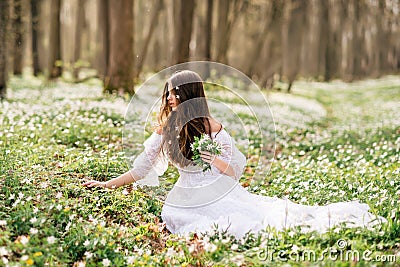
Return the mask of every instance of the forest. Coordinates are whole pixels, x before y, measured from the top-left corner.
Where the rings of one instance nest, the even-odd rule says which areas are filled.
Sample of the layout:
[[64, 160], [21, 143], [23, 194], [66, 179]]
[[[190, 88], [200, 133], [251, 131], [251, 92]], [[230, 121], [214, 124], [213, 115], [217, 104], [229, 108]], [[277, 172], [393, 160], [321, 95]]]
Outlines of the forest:
[[[0, 0], [0, 266], [182, 266], [186, 267], [203, 266], [400, 266], [400, 13], [400, 0]], [[107, 184], [135, 168], [135, 162], [149, 152], [149, 142], [160, 139], [158, 114], [165, 100], [175, 99], [175, 106], [168, 102], [171, 111], [165, 121], [178, 114], [179, 96], [185, 97], [185, 84], [173, 86], [166, 82], [178, 70], [196, 70], [202, 79], [210, 114], [221, 125], [213, 140], [228, 136], [242, 158], [243, 169], [235, 168], [235, 188], [259, 201], [247, 202], [239, 197], [231, 197], [229, 204], [214, 210], [211, 202], [204, 206], [206, 216], [172, 216], [178, 223], [184, 219], [192, 226], [199, 226], [202, 217], [213, 223], [206, 231], [176, 232], [170, 226], [175, 220], [164, 220], [169, 193], [182, 181], [181, 169], [170, 162], [163, 165], [167, 168], [161, 175], [158, 164], [146, 164], [156, 172], [154, 185], [131, 180], [117, 188], [108, 188]], [[217, 217], [244, 225], [260, 225], [259, 231], [248, 231], [242, 238], [232, 234], [231, 228], [242, 230], [233, 223], [224, 228], [213, 220]], [[312, 229], [306, 224], [289, 225], [287, 220], [320, 222], [328, 226], [325, 231]], [[316, 209], [317, 213], [293, 212], [292, 206]], [[219, 175], [215, 161], [220, 155], [211, 160], [214, 178]], [[279, 229], [271, 223], [279, 218], [284, 219]], [[331, 223], [341, 216], [346, 216], [350, 221]], [[269, 208], [260, 208], [260, 202], [270, 204]], [[371, 225], [363, 223], [373, 217]], [[99, 186], [86, 187], [91, 182]]]
[[75, 82], [94, 77], [101, 79], [105, 90], [111, 92], [118, 90], [134, 94], [134, 84], [140, 83], [148, 73], [154, 73], [168, 66], [187, 61], [212, 61], [228, 64], [246, 74], [264, 88], [272, 88], [277, 80], [285, 82], [289, 91], [293, 82], [301, 77], [325, 82], [334, 79], [351, 81], [368, 77], [375, 77], [398, 72], [400, 68], [400, 31], [399, 0], [272, 0], [268, 1], [252, 0], [209, 0], [205, 1], [185, 0], [116, 1], [104, 0], [3, 0], [0, 9], [0, 59], [0, 92], [4, 97], [8, 75], [21, 75], [26, 66], [35, 76], [42, 75], [51, 80], [64, 75]]

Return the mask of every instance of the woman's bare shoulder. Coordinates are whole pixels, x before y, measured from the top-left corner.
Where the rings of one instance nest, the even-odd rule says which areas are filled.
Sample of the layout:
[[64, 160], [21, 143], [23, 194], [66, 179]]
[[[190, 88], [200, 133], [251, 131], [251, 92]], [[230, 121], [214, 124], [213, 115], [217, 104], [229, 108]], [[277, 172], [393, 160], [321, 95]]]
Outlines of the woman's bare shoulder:
[[222, 124], [213, 118], [209, 118], [209, 120], [211, 128], [211, 132], [218, 132], [223, 128]]

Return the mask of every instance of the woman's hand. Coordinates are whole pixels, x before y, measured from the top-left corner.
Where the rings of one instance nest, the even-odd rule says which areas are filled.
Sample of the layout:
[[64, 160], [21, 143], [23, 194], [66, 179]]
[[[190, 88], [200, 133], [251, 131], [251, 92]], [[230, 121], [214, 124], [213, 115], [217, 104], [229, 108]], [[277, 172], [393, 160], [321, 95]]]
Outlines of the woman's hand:
[[118, 187], [126, 185], [140, 179], [141, 178], [137, 177], [133, 171], [127, 171], [127, 172], [121, 175], [106, 182], [101, 182], [94, 180], [88, 181], [82, 185], [90, 188], [93, 187], [100, 187], [114, 189], [118, 188]]
[[216, 158], [216, 154], [210, 153], [212, 152], [204, 151], [200, 151], [200, 156], [203, 161], [209, 163], [211, 166]]
[[93, 180], [86, 182], [82, 185], [89, 188], [94, 187], [99, 187], [106, 188], [106, 182], [101, 182]]
[[207, 151], [200, 151], [200, 156], [202, 160], [214, 166], [220, 171], [225, 174], [229, 176], [234, 177], [235, 174], [233, 169], [230, 165], [230, 164], [221, 159], [222, 158], [217, 157], [217, 155]]

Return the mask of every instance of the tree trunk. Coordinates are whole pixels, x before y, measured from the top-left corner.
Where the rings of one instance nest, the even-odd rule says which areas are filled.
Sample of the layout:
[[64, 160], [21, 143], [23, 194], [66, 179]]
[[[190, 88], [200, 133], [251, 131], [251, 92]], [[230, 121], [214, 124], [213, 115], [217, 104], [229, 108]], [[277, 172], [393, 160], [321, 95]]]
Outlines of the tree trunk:
[[274, 81], [274, 73], [281, 72], [282, 66], [282, 28], [283, 18], [285, 7], [285, 2], [280, 0], [274, 0], [273, 7], [271, 22], [270, 28], [264, 44], [265, 56], [265, 63], [261, 64], [257, 70], [255, 68], [254, 72], [258, 71], [257, 72], [260, 77], [261, 87], [272, 88]]
[[361, 6], [360, 0], [353, 0], [352, 3], [353, 12], [352, 29], [352, 38], [353, 36], [352, 45], [353, 54], [354, 56], [352, 60], [353, 60], [352, 77], [355, 78], [360, 78], [362, 70], [361, 65], [362, 48], [363, 44], [361, 41], [361, 37], [360, 32], [361, 31], [359, 23], [360, 23], [360, 4]]
[[39, 58], [38, 46], [39, 38], [39, 28], [40, 8], [40, 4], [41, 0], [32, 0], [30, 1], [31, 7], [31, 32], [32, 38], [31, 36], [32, 55], [33, 75], [36, 76], [43, 70], [40, 69]]
[[54, 79], [60, 77], [62, 73], [61, 49], [60, 21], [61, 0], [52, 0], [51, 5], [50, 31], [49, 44], [49, 79]]
[[350, 2], [345, 0], [345, 2], [341, 9], [342, 17], [344, 21], [343, 33], [342, 38], [342, 51], [343, 55], [342, 60], [341, 74], [341, 78], [346, 81], [352, 81], [352, 72], [353, 60], [352, 62], [353, 54], [352, 45], [351, 30], [351, 17], [352, 15], [350, 9]]
[[386, 73], [387, 71], [387, 62], [385, 59], [389, 46], [389, 41], [387, 37], [387, 30], [384, 26], [383, 19], [384, 21], [382, 14], [384, 14], [386, 8], [386, 4], [385, 0], [379, 0], [378, 5], [378, 11], [376, 17], [377, 32], [375, 40], [376, 55], [375, 68], [375, 72], [377, 76], [382, 73]]
[[8, 0], [2, 0], [0, 3], [0, 101], [6, 97], [7, 83], [8, 78], [7, 71], [7, 43], [8, 35], [7, 30], [8, 32], [9, 10], [9, 4]]
[[288, 92], [290, 92], [293, 83], [297, 75], [298, 71], [300, 67], [300, 55], [302, 40], [303, 33], [305, 25], [306, 5], [306, 0], [292, 0], [286, 4], [286, 9], [285, 20], [282, 40], [283, 42], [283, 73], [287, 80], [289, 84], [288, 88]]
[[258, 39], [254, 41], [254, 45], [252, 48], [249, 52], [249, 58], [247, 66], [248, 66], [246, 71], [244, 72], [248, 75], [246, 76], [252, 77], [257, 67], [257, 64], [255, 64], [260, 55], [260, 51], [262, 51], [262, 47], [263, 47], [267, 39], [267, 37], [271, 30], [271, 26], [273, 23], [276, 15], [277, 7], [277, 2], [278, 1], [274, 0], [269, 5], [263, 17], [262, 18], [264, 19], [261, 31], [257, 38]]
[[207, 12], [206, 16], [205, 33], [205, 60], [211, 60], [211, 52], [212, 32], [212, 24], [213, 4], [214, 0], [207, 0]]
[[319, 53], [318, 55], [320, 40], [320, 27], [321, 29], [320, 20], [319, 7], [321, 1], [309, 1], [307, 9], [306, 28], [303, 38], [302, 48], [301, 55], [301, 68], [299, 71], [299, 75], [306, 77], [318, 77]]
[[164, 0], [164, 11], [161, 15], [159, 19], [160, 21], [160, 25], [164, 25], [169, 29], [165, 31], [165, 27], [156, 27], [156, 32], [155, 36], [153, 52], [151, 53], [152, 63], [151, 67], [157, 71], [161, 70], [170, 65], [173, 61], [173, 55], [174, 57], [173, 50], [174, 49], [173, 40], [174, 35], [173, 18], [169, 15], [172, 14], [172, 8], [168, 1], [169, 0]]
[[97, 51], [98, 53], [98, 57], [97, 68], [100, 76], [103, 81], [108, 71], [109, 59], [110, 41], [108, 37], [109, 35], [109, 27], [110, 25], [108, 7], [109, 7], [108, 0], [98, 0], [98, 18], [97, 16], [98, 23], [98, 43], [100, 46]]
[[228, 18], [230, 6], [229, 0], [219, 0], [218, 3], [218, 7], [217, 12], [218, 10], [217, 31], [218, 40], [217, 44], [216, 59], [219, 62], [227, 64], [227, 57], [226, 55], [227, 51], [226, 47], [227, 43], [226, 39], [228, 39], [227, 35], [228, 31], [227, 32], [228, 24]]
[[218, 25], [219, 29], [217, 30], [219, 37], [217, 49], [217, 55], [216, 57], [217, 61], [225, 64], [229, 64], [228, 63], [227, 53], [230, 45], [230, 41], [232, 30], [239, 16], [239, 14], [245, 11], [247, 6], [244, 0], [219, 0], [218, 5]]
[[194, 0], [181, 0], [179, 4], [180, 4], [180, 11], [178, 17], [179, 22], [178, 23], [177, 28], [175, 28], [176, 33], [175, 48], [175, 63], [180, 63], [189, 61], [189, 46], [192, 34], [193, 16], [195, 4]]
[[[199, 32], [197, 40], [202, 43], [201, 48], [202, 48], [201, 53], [200, 59], [206, 61], [211, 61], [211, 54], [212, 32], [212, 16], [213, 12], [214, 0], [207, 0], [205, 9], [205, 20], [202, 26], [204, 26], [203, 27], [199, 29]], [[203, 78], [201, 79], [207, 80], [210, 76], [210, 65], [206, 64], [201, 70], [199, 74]]]
[[170, 25], [172, 24], [172, 32], [171, 37], [172, 35], [171, 44], [171, 55], [172, 53], [171, 60], [171, 65], [172, 65], [176, 64], [177, 60], [177, 49], [178, 45], [177, 43], [180, 37], [181, 33], [181, 21], [182, 19], [180, 15], [181, 5], [181, 0], [170, 0], [172, 13], [168, 14], [170, 15], [168, 16], [172, 18], [172, 22]]
[[82, 40], [81, 35], [82, 37], [82, 32], [85, 21], [85, 8], [86, 0], [79, 0], [78, 2], [77, 15], [77, 21], [75, 27], [74, 51], [74, 55], [73, 62], [74, 62], [73, 69], [73, 76], [75, 80], [78, 80], [79, 76], [80, 63], [81, 51]]
[[134, 94], [134, 77], [133, 73], [134, 59], [133, 52], [134, 38], [133, 33], [134, 29], [133, 8], [133, 1], [129, 0], [120, 0], [116, 1], [110, 2], [109, 11], [109, 20], [110, 24], [109, 33], [110, 48], [109, 53], [109, 67], [104, 82], [104, 91], [110, 93], [115, 92], [122, 94], [126, 92], [132, 95]]
[[326, 67], [328, 63], [327, 60], [328, 55], [329, 37], [330, 33], [329, 24], [329, 1], [319, 1], [319, 20], [320, 29], [319, 36], [318, 59], [318, 75], [322, 75], [324, 80], [328, 80], [330, 75]]
[[330, 0], [329, 2], [330, 6], [328, 12], [330, 12], [329, 19], [329, 29], [328, 44], [326, 58], [326, 71], [325, 76], [325, 80], [330, 80], [333, 78], [338, 78], [340, 74], [340, 67], [342, 56], [341, 50], [342, 48], [341, 43], [343, 23], [342, 13], [342, 9], [343, 1]]
[[13, 59], [13, 73], [16, 75], [22, 75], [23, 63], [24, 41], [24, 30], [23, 15], [22, 0], [13, 0], [13, 11], [14, 9], [13, 18], [13, 24], [12, 22], [14, 36]]
[[138, 78], [142, 70], [146, 57], [150, 42], [151, 38], [158, 23], [159, 17], [160, 14], [163, 8], [163, 0], [156, 0], [155, 6], [154, 7], [152, 16], [150, 24], [149, 30], [145, 38], [140, 56], [138, 60], [137, 67], [135, 73], [135, 78]]

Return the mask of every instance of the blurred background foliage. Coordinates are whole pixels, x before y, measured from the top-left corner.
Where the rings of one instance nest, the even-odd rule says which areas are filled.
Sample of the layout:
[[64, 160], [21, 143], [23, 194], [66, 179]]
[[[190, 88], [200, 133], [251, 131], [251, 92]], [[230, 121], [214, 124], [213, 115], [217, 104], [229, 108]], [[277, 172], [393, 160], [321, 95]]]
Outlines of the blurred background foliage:
[[340, 79], [347, 81], [369, 77], [375, 78], [385, 74], [398, 73], [400, 68], [400, 33], [400, 0], [204, 0], [136, 0], [2, 0], [0, 4], [0, 93], [5, 98], [9, 75], [21, 75], [25, 68], [36, 76], [41, 75], [49, 79], [60, 77], [72, 81], [79, 82], [95, 77], [103, 81], [104, 91], [134, 94], [134, 84], [141, 83], [147, 75], [178, 63], [197, 60], [207, 60], [228, 64], [243, 72], [264, 88], [271, 88], [284, 83], [289, 92], [295, 79], [304, 78], [321, 81]]

